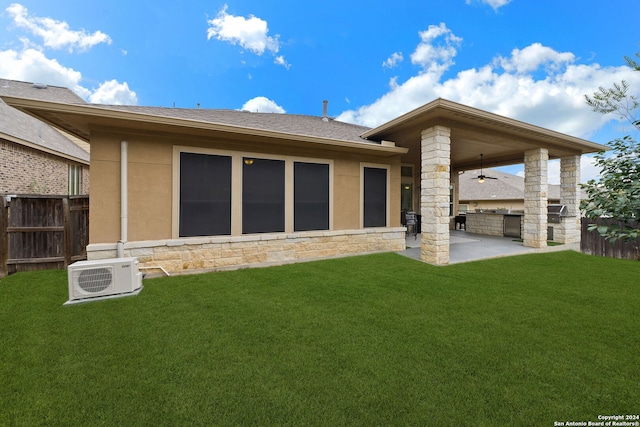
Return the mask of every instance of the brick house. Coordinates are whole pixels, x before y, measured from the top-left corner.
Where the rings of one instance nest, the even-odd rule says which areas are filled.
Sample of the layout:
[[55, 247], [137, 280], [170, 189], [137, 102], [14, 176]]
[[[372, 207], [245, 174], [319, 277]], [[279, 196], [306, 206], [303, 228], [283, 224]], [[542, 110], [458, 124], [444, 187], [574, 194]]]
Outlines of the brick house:
[[42, 121], [9, 106], [1, 98], [3, 96], [12, 96], [71, 103], [86, 103], [82, 99], [66, 88], [36, 84], [18, 81], [0, 79], [0, 189], [0, 194], [23, 194], [62, 195], [89, 194], [89, 160], [88, 145], [68, 134], [64, 134]]

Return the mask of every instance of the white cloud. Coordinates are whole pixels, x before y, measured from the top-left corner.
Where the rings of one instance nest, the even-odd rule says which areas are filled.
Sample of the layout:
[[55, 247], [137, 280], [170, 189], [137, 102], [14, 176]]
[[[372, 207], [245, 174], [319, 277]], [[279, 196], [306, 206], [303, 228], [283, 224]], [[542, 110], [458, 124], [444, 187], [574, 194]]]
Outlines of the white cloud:
[[[496, 11], [501, 7], [511, 2], [511, 0], [475, 0], [480, 2], [490, 6]], [[466, 4], [471, 4], [474, 0], [466, 0]]]
[[13, 19], [16, 26], [26, 29], [35, 35], [42, 38], [45, 47], [56, 49], [67, 49], [71, 52], [76, 49], [81, 51], [85, 51], [98, 44], [103, 43], [111, 44], [111, 40], [108, 35], [100, 31], [88, 33], [84, 30], [71, 30], [67, 22], [59, 21], [49, 18], [43, 18], [30, 16], [27, 8], [19, 4], [14, 3], [5, 9]]
[[47, 58], [43, 53], [38, 50], [32, 49], [27, 49], [21, 52], [12, 50], [0, 51], [0, 76], [8, 79], [68, 87], [82, 97], [86, 98], [91, 92], [79, 84], [82, 78], [81, 72], [65, 67], [56, 60]]
[[288, 70], [291, 66], [284, 58], [283, 56], [278, 56], [274, 59], [274, 63], [284, 66]]
[[135, 92], [129, 89], [127, 82], [121, 83], [115, 80], [111, 80], [102, 83], [89, 97], [89, 101], [92, 103], [116, 105], [137, 105], [137, 96]]
[[[444, 23], [440, 23], [438, 26], [430, 25], [428, 29], [419, 33], [421, 40], [411, 57], [412, 63], [420, 65], [426, 69], [433, 70], [444, 70], [454, 64], [453, 59], [457, 53], [456, 46], [462, 42], [461, 38], [456, 36], [448, 29]], [[440, 38], [444, 38], [444, 43], [436, 44], [436, 40]]]
[[138, 101], [135, 92], [131, 91], [126, 83], [119, 83], [114, 80], [105, 82], [93, 91], [81, 85], [82, 75], [79, 71], [61, 65], [57, 60], [48, 58], [39, 50], [31, 49], [26, 49], [21, 52], [12, 50], [0, 51], [0, 77], [15, 80], [67, 87], [83, 98], [91, 102], [111, 104], [134, 104]]
[[[247, 18], [240, 16], [231, 15], [227, 13], [228, 5], [225, 4], [218, 14], [214, 19], [208, 20], [207, 39], [215, 38], [215, 39], [237, 45], [252, 52], [257, 55], [262, 55], [266, 50], [271, 52], [274, 56], [278, 53], [280, 48], [279, 35], [272, 37], [268, 35], [269, 30], [267, 21], [251, 15]], [[285, 61], [283, 56], [277, 56], [274, 63], [284, 66], [288, 69], [290, 65]]]
[[[85, 51], [100, 43], [111, 43], [110, 37], [100, 31], [88, 33], [84, 30], [71, 30], [66, 22], [52, 19], [30, 16], [27, 8], [14, 2], [6, 10], [16, 26], [27, 30], [35, 36], [42, 38], [43, 42], [42, 46], [25, 37], [20, 37], [23, 46], [21, 52], [11, 49], [0, 52], [0, 77], [10, 79], [67, 87], [86, 100], [96, 103], [115, 104], [125, 104], [129, 105], [138, 103], [135, 91], [130, 90], [127, 83], [120, 83], [115, 80], [105, 81], [94, 91], [81, 85], [82, 77], [81, 72], [60, 64], [56, 59], [48, 58], [44, 52], [45, 48], [56, 49], [67, 49], [70, 53], [75, 50]], [[127, 51], [121, 50], [122, 54], [126, 55]]]
[[525, 73], [534, 71], [544, 66], [551, 72], [559, 70], [564, 65], [573, 63], [576, 57], [570, 52], [559, 53], [549, 47], [544, 46], [539, 43], [534, 43], [523, 49], [514, 49], [509, 58], [505, 58], [499, 57], [498, 61], [504, 70], [508, 72]]
[[400, 52], [395, 52], [388, 58], [382, 64], [382, 66], [386, 68], [393, 68], [397, 66], [398, 64], [404, 60], [403, 54]]
[[[57, 49], [67, 49], [70, 53], [75, 50], [85, 51], [98, 44], [103, 43], [111, 44], [111, 40], [109, 36], [99, 31], [88, 33], [84, 30], [71, 30], [66, 22], [45, 18], [30, 16], [27, 8], [14, 2], [6, 10], [16, 26], [27, 30], [34, 35], [43, 39], [43, 47], [25, 37], [20, 37], [23, 47], [21, 51], [11, 49], [0, 52], [0, 76], [4, 78], [67, 87], [86, 100], [97, 103], [118, 104], [137, 104], [137, 95], [124, 83], [120, 83], [115, 80], [103, 82], [96, 90], [91, 90], [81, 85], [82, 77], [81, 72], [60, 64], [56, 59], [49, 58], [43, 53], [44, 48]], [[121, 52], [126, 56], [126, 51]]]
[[559, 52], [536, 42], [522, 49], [514, 49], [508, 57], [498, 56], [482, 67], [461, 70], [451, 78], [443, 79], [444, 73], [451, 70], [461, 39], [453, 34], [443, 23], [420, 33], [420, 41], [411, 57], [413, 62], [421, 66], [421, 71], [401, 83], [394, 77], [389, 80], [389, 91], [371, 104], [339, 114], [338, 120], [374, 127], [440, 97], [579, 137], [587, 138], [613, 118], [592, 112], [585, 104], [584, 95], [593, 93], [600, 86], [608, 86], [615, 82], [626, 80], [632, 88], [640, 88], [640, 73], [632, 71], [628, 66], [612, 67], [603, 67], [598, 64], [576, 64], [575, 55], [569, 52]]
[[275, 102], [265, 97], [256, 97], [249, 100], [242, 106], [241, 110], [253, 112], [266, 113], [278, 113], [283, 114], [287, 112]]

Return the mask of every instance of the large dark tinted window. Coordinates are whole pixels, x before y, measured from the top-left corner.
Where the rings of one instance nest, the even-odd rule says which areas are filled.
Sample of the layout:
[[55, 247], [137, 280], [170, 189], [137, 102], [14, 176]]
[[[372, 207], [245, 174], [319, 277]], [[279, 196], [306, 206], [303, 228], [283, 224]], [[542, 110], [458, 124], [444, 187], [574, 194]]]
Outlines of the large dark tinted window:
[[329, 164], [322, 164], [294, 162], [294, 231], [321, 230], [325, 230], [329, 229]]
[[285, 232], [285, 162], [279, 160], [253, 159], [245, 158], [243, 162], [243, 198], [242, 213], [243, 233]]
[[231, 235], [231, 157], [191, 153], [180, 153], [180, 216], [179, 233], [180, 237], [214, 235]]
[[364, 167], [364, 227], [385, 227], [387, 222], [387, 169]]

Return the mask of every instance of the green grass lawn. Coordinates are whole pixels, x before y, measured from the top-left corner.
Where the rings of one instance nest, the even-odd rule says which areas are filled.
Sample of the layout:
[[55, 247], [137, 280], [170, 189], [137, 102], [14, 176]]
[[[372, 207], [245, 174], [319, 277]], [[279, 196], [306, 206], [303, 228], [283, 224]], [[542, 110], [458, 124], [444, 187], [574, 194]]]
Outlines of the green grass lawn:
[[0, 281], [0, 425], [18, 426], [55, 425], [117, 426], [248, 425], [394, 425], [554, 426], [554, 421], [597, 421], [597, 416], [640, 413], [640, 262], [586, 256], [573, 251], [512, 257], [436, 268], [392, 253], [267, 268], [146, 280], [139, 296], [63, 307], [67, 297], [66, 271], [15, 274]]

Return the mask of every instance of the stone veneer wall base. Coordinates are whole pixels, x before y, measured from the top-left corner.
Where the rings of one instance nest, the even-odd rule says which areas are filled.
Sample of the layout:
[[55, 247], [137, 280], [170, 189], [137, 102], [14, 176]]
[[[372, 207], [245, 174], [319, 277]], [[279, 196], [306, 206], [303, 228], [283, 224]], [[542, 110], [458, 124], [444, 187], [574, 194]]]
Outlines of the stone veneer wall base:
[[[195, 273], [281, 265], [299, 262], [391, 251], [395, 252], [405, 250], [405, 227], [393, 227], [356, 230], [302, 232], [289, 234], [263, 234], [236, 236], [199, 237], [151, 241], [128, 242], [124, 244], [124, 257], [136, 257], [142, 270], [151, 276], [163, 274], [161, 267], [171, 274]], [[117, 258], [117, 244], [90, 244], [87, 248], [87, 256], [89, 260]]]

